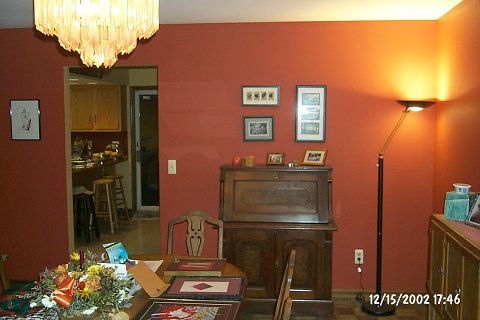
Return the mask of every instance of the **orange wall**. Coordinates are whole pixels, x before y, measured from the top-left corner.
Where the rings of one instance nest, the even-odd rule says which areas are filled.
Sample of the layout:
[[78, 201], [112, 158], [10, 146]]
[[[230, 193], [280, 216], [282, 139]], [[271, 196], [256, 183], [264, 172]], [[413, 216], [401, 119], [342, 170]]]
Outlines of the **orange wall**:
[[[213, 213], [218, 211], [219, 166], [235, 155], [254, 155], [259, 163], [263, 163], [267, 152], [286, 152], [286, 161], [299, 160], [307, 147], [325, 147], [329, 148], [327, 162], [334, 167], [334, 215], [339, 229], [334, 236], [333, 288], [360, 289], [360, 283], [353, 256], [354, 248], [363, 248], [365, 252], [363, 283], [367, 289], [373, 289], [375, 281], [376, 208], [377, 186], [376, 155], [402, 112], [396, 99], [422, 99], [435, 97], [437, 22], [347, 22], [179, 25], [166, 25], [149, 41], [141, 43], [131, 56], [121, 58], [117, 66], [158, 65], [159, 117], [162, 241], [165, 250], [166, 220], [196, 206]], [[0, 210], [1, 223], [0, 251], [10, 254], [9, 271], [13, 278], [32, 277], [46, 266], [51, 266], [66, 259], [67, 255], [63, 83], [63, 66], [79, 65], [77, 55], [63, 52], [53, 40], [30, 30], [0, 30], [2, 49], [0, 53], [0, 135], [2, 176]], [[428, 217], [432, 212], [435, 112], [434, 108], [421, 113], [409, 115], [385, 155], [384, 234], [384, 289], [424, 290], [426, 277]], [[296, 84], [327, 85], [327, 130], [325, 144], [294, 142], [295, 88]], [[11, 141], [8, 111], [11, 98], [35, 98], [41, 101], [42, 140], [37, 142]], [[241, 107], [240, 90], [241, 85], [281, 85], [280, 107]], [[242, 142], [242, 115], [274, 115], [275, 142]], [[166, 159], [177, 159], [177, 175], [167, 175]]]
[[480, 149], [478, 145], [478, 140], [480, 136], [480, 54], [480, 21], [478, 13], [480, 12], [480, 0], [464, 0], [456, 9], [442, 18], [439, 24], [439, 51], [438, 68], [439, 82], [438, 86], [439, 92], [438, 97], [444, 100], [437, 109], [434, 196], [434, 210], [439, 213], [443, 212], [443, 201], [446, 191], [451, 191], [453, 182], [464, 182], [472, 185], [472, 191], [478, 192], [480, 188]]

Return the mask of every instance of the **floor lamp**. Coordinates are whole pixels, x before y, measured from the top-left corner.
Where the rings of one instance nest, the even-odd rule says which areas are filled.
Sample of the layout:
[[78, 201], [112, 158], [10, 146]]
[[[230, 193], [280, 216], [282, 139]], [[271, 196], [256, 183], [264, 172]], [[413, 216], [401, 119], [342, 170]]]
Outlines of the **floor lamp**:
[[396, 133], [403, 121], [410, 111], [414, 112], [418, 112], [434, 104], [434, 102], [428, 101], [411, 101], [399, 100], [397, 102], [405, 107], [401, 117], [388, 137], [382, 148], [378, 154], [378, 187], [377, 210], [377, 240], [376, 275], [376, 294], [379, 298], [377, 302], [375, 299], [370, 299], [363, 302], [361, 307], [363, 311], [369, 314], [380, 316], [387, 316], [395, 313], [395, 305], [385, 304], [387, 303], [381, 304], [382, 298], [381, 288], [382, 266], [382, 227], [383, 205], [383, 170], [384, 154], [386, 149]]

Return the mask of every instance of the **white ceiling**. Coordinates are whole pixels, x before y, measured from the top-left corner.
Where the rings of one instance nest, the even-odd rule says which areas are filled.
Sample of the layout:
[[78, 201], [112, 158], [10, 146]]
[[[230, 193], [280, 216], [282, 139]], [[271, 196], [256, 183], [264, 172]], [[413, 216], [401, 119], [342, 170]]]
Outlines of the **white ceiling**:
[[[160, 24], [167, 24], [254, 22], [310, 21], [349, 21], [372, 20], [437, 20], [463, 0], [310, 0], [160, 0]], [[28, 28], [33, 27], [33, 0], [0, 0], [0, 28]]]

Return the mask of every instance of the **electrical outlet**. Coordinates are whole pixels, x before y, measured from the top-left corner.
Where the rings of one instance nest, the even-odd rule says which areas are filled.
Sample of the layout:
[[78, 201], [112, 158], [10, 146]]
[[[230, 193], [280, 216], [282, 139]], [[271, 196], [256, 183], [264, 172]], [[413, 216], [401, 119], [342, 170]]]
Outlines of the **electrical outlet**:
[[363, 264], [364, 262], [364, 254], [363, 249], [355, 249], [355, 264]]

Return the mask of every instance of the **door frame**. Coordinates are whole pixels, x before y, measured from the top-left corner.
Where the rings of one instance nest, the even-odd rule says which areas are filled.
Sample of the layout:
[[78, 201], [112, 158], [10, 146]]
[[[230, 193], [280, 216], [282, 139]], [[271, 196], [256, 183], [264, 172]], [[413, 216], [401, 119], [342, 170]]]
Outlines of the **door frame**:
[[[134, 159], [132, 163], [132, 173], [135, 177], [134, 182], [134, 193], [131, 197], [135, 204], [136, 211], [159, 211], [159, 206], [141, 206], [141, 196], [142, 192], [141, 187], [141, 174], [140, 176], [141, 168], [139, 161], [139, 138], [140, 134], [139, 119], [139, 99], [141, 94], [153, 94], [157, 95], [157, 109], [158, 107], [158, 87], [131, 87], [132, 103], [131, 109], [132, 117], [132, 122], [133, 128], [132, 133], [131, 153]], [[159, 188], [160, 186], [160, 180], [159, 182]]]

